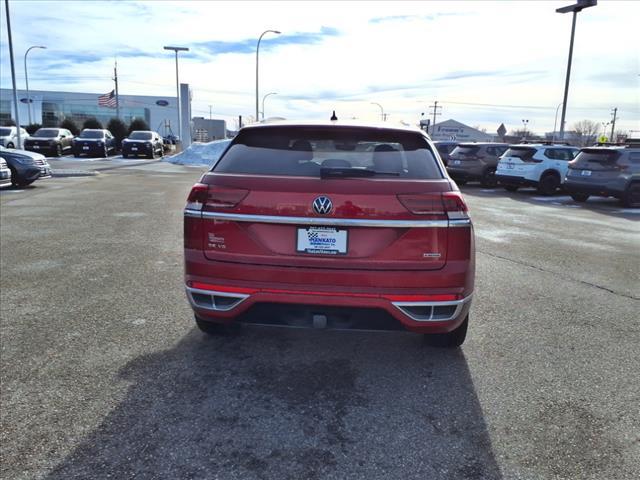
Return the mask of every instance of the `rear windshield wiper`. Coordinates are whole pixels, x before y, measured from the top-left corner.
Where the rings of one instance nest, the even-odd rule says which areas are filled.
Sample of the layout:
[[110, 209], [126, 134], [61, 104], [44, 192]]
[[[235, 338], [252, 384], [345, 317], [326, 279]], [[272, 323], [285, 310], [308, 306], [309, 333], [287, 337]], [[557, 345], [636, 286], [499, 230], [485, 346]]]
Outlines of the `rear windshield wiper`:
[[358, 177], [371, 177], [380, 175], [383, 176], [399, 176], [399, 172], [385, 172], [368, 169], [344, 167], [321, 167], [320, 173], [321, 178], [335, 178]]

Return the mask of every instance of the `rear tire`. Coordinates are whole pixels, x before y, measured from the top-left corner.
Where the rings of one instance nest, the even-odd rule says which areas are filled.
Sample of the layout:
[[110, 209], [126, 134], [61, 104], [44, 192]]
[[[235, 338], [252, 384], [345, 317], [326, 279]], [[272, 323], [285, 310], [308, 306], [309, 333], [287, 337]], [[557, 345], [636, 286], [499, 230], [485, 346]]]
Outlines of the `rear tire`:
[[454, 330], [450, 332], [441, 334], [427, 334], [424, 336], [425, 342], [428, 346], [443, 348], [456, 348], [462, 345], [465, 341], [468, 327], [469, 316], [468, 313], [462, 324]]
[[623, 206], [629, 208], [635, 208], [640, 207], [640, 182], [634, 182], [628, 186], [623, 195], [621, 199]]
[[560, 180], [557, 174], [553, 173], [550, 173], [543, 176], [540, 180], [537, 189], [538, 193], [544, 196], [551, 196], [555, 194], [560, 185]]
[[487, 188], [493, 188], [497, 186], [497, 180], [495, 174], [496, 169], [490, 166], [484, 173], [481, 179], [480, 183], [482, 187]]
[[11, 149], [9, 148], [14, 148], [14, 144], [10, 142], [9, 142], [6, 147], [6, 148]]
[[571, 193], [571, 197], [574, 201], [578, 202], [583, 203], [587, 201], [590, 195], [586, 194], [576, 193], [572, 194]]
[[125, 160], [126, 159], [128, 158], [128, 154], [123, 153], [122, 156]]
[[518, 190], [519, 186], [515, 185], [504, 185], [504, 189], [509, 192], [515, 192]]
[[229, 328], [227, 325], [204, 320], [200, 318], [194, 314], [194, 318], [197, 326], [199, 330], [208, 335], [213, 336], [223, 336], [229, 334]]

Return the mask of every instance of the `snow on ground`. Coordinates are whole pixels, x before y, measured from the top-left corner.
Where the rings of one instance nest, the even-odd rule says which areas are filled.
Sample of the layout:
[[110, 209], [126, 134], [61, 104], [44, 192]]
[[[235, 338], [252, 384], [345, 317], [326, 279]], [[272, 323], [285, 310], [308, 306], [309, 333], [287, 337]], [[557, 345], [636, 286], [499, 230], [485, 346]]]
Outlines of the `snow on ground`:
[[231, 141], [229, 138], [224, 140], [219, 140], [206, 143], [192, 143], [187, 149], [180, 153], [170, 157], [167, 157], [165, 161], [175, 164], [186, 165], [202, 165], [211, 166], [215, 163]]

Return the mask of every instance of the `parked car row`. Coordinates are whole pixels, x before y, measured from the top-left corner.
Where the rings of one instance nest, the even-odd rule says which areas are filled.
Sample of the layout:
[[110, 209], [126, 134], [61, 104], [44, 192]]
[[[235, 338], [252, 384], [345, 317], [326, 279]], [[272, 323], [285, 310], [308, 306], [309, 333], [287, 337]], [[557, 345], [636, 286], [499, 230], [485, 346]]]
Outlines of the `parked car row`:
[[[39, 179], [51, 177], [51, 168], [44, 155], [25, 150], [9, 149], [0, 146], [0, 157], [3, 161], [0, 165], [0, 185], [4, 186], [9, 184], [19, 187], [24, 187], [29, 185]], [[10, 171], [7, 173], [5, 168]]]
[[[21, 142], [25, 150], [58, 157], [66, 153], [72, 153], [76, 158], [82, 155], [107, 157], [118, 150], [117, 140], [108, 129], [84, 129], [76, 138], [68, 129], [58, 128], [40, 128], [30, 137], [25, 129], [21, 128]], [[156, 155], [163, 156], [165, 151], [169, 149], [169, 143], [162, 138], [157, 132], [149, 131], [132, 131], [128, 138], [122, 141], [122, 151], [124, 159], [130, 156], [143, 156], [154, 159]], [[0, 127], [0, 145], [9, 148], [19, 147], [17, 137], [17, 127]]]
[[569, 193], [575, 201], [584, 202], [592, 195], [617, 197], [627, 206], [640, 206], [638, 197], [640, 189], [640, 143], [636, 140], [631, 140], [625, 145], [594, 146], [580, 149], [566, 144], [550, 143], [527, 143], [511, 145], [485, 142], [458, 144], [449, 155], [447, 170], [449, 174], [460, 186], [470, 181], [479, 181], [483, 187], [492, 188], [499, 185], [513, 193], [522, 187], [534, 187], [540, 195], [551, 196], [561, 189]]

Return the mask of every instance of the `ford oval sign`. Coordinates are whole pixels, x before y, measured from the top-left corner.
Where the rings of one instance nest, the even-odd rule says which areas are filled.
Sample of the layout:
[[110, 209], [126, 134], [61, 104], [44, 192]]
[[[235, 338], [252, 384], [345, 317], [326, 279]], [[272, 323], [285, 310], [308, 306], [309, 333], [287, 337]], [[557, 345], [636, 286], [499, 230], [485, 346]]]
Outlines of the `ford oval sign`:
[[20, 101], [22, 103], [33, 103], [33, 100], [31, 99], [25, 98], [21, 98]]
[[166, 100], [158, 100], [154, 103], [159, 106], [168, 106], [169, 104], [170, 103]]

